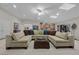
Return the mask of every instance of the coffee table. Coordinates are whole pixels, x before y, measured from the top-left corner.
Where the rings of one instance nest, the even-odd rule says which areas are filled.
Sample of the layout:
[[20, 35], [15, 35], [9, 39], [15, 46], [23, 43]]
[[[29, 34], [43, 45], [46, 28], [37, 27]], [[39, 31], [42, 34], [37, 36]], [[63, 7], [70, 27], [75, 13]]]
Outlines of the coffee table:
[[37, 38], [34, 42], [34, 49], [49, 49], [50, 47], [49, 41], [45, 39], [41, 39]]

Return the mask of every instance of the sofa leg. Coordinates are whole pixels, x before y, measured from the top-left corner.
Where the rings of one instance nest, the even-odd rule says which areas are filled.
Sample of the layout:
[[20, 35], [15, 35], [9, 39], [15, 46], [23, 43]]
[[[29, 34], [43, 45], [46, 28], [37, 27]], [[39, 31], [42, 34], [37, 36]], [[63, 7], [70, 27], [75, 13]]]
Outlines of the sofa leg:
[[6, 50], [11, 49], [10, 47], [6, 47]]
[[74, 46], [63, 46], [57, 47], [55, 46], [56, 49], [61, 48], [74, 48]]
[[71, 46], [71, 48], [74, 48], [74, 46]]
[[24, 48], [27, 49], [27, 47]]

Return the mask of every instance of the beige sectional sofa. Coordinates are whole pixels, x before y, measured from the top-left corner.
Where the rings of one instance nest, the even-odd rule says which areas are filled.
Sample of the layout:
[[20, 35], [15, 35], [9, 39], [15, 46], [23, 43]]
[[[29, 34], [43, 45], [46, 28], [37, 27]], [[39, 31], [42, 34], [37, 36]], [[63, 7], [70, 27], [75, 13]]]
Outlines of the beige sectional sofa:
[[57, 32], [55, 36], [53, 36], [49, 35], [48, 38], [53, 45], [57, 48], [62, 47], [69, 47], [74, 48], [74, 40], [73, 36], [69, 33], [63, 33]]
[[31, 40], [31, 36], [24, 36], [24, 33], [22, 32], [18, 33], [12, 33], [11, 35], [7, 35], [6, 38], [6, 47], [7, 49], [12, 48], [27, 48]]
[[6, 48], [18, 48], [16, 47], [23, 48], [27, 48], [32, 39], [35, 39], [39, 37], [48, 39], [56, 48], [63, 47], [72, 47], [73, 49], [74, 45], [74, 39], [72, 35], [71, 34], [71, 33], [58, 32], [57, 31], [55, 36], [51, 35], [46, 35], [40, 34], [30, 35], [24, 36], [24, 33], [22, 32], [18, 32], [20, 33], [12, 33], [12, 34], [7, 36], [6, 41]]

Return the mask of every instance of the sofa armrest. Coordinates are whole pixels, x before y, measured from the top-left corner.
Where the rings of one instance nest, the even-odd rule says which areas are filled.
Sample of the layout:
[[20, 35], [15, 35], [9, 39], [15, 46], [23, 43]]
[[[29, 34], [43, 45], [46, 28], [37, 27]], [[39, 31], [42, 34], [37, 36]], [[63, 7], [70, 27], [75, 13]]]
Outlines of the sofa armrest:
[[68, 35], [68, 39], [71, 45], [74, 47], [74, 39], [73, 35]]
[[68, 35], [68, 40], [70, 40], [74, 41], [74, 37], [72, 35]]
[[6, 42], [9, 42], [13, 41], [12, 37], [9, 35], [7, 35], [6, 38]]
[[74, 43], [74, 37], [72, 35], [68, 35], [68, 40], [73, 43]]

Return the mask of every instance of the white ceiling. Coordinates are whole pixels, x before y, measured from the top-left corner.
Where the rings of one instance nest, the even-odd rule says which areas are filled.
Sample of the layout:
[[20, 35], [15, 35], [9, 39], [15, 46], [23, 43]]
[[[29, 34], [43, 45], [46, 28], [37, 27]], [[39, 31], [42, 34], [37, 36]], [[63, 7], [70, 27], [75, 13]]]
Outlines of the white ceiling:
[[[36, 22], [34, 21], [39, 22], [43, 21], [46, 22], [57, 22], [70, 19], [74, 17], [75, 17], [79, 16], [79, 12], [78, 14], [79, 10], [79, 4], [74, 4], [73, 2], [73, 5], [77, 5], [75, 7], [70, 9], [71, 10], [58, 9], [64, 4], [62, 3], [2, 3], [2, 5], [0, 2], [0, 9], [1, 9], [10, 14], [16, 17], [22, 21], [22, 22], [26, 22], [29, 21], [30, 22], [31, 21]], [[42, 8], [44, 13], [45, 14], [39, 15], [36, 13], [33, 12], [39, 8]], [[16, 6], [16, 8], [13, 8], [13, 5], [15, 4]], [[56, 13], [58, 15], [56, 18]], [[53, 18], [49, 18], [52, 16], [53, 16]], [[41, 12], [40, 9], [39, 11]]]

